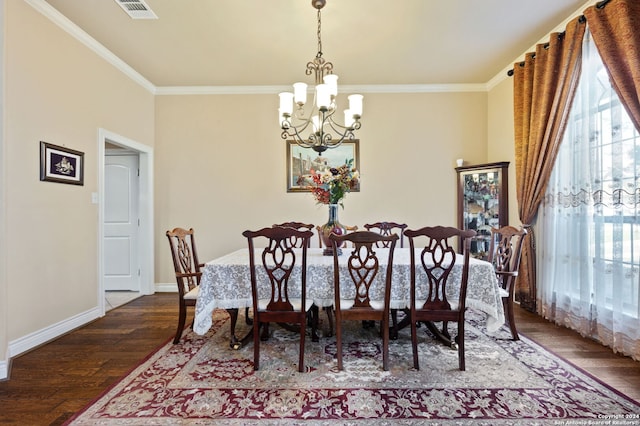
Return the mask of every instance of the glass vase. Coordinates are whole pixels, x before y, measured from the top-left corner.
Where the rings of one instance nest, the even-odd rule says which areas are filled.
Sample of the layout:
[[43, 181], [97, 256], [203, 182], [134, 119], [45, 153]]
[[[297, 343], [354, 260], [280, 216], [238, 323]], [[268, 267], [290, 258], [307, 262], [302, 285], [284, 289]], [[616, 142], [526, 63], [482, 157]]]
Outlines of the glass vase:
[[[338, 235], [344, 235], [346, 231], [345, 227], [338, 221], [338, 204], [329, 204], [329, 215], [328, 222], [321, 227], [321, 236], [324, 248], [323, 254], [329, 256], [333, 256], [333, 250], [332, 243], [329, 237], [332, 232]], [[342, 250], [338, 246], [338, 255], [342, 255]]]

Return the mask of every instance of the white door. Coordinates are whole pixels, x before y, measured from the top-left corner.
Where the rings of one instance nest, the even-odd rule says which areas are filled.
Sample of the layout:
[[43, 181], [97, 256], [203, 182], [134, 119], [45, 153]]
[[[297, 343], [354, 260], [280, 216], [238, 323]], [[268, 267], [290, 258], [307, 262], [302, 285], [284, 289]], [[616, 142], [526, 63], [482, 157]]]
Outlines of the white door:
[[139, 233], [138, 176], [139, 155], [106, 155], [105, 162], [104, 226], [104, 290], [119, 290], [140, 291], [139, 258], [138, 237]]

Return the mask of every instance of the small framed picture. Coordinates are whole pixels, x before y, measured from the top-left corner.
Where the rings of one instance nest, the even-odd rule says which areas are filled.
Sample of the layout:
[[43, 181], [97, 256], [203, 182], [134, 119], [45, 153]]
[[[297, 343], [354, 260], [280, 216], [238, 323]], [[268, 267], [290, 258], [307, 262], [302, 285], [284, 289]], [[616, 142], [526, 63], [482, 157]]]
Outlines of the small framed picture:
[[[315, 173], [322, 172], [328, 168], [343, 166], [348, 160], [353, 160], [353, 167], [359, 170], [359, 140], [352, 140], [343, 142], [340, 146], [326, 150], [321, 155], [309, 148], [304, 148], [298, 145], [293, 140], [287, 140], [287, 192], [311, 192], [311, 188], [315, 186], [311, 176]], [[360, 192], [359, 186], [351, 192]]]
[[41, 164], [40, 171], [40, 181], [48, 181], [78, 185], [83, 185], [84, 157], [84, 153], [82, 152], [40, 141], [40, 160]]

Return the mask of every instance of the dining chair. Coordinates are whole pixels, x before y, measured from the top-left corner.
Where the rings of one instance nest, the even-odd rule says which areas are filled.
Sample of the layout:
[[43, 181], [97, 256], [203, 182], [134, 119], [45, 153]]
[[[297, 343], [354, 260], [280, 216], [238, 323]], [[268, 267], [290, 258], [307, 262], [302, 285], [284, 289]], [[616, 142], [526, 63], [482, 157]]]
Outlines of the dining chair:
[[[280, 224], [274, 224], [273, 227], [288, 227], [300, 230], [307, 230], [311, 231], [315, 228], [313, 224], [308, 224], [301, 222], [293, 221], [288, 222], [284, 222]], [[300, 248], [303, 240], [294, 238], [290, 242], [291, 246]], [[308, 246], [310, 248], [310, 240], [307, 240]]]
[[[398, 236], [395, 234], [386, 236], [370, 231], [357, 231], [343, 235], [331, 234], [330, 239], [333, 246], [334, 272], [334, 304], [336, 320], [336, 345], [338, 369], [343, 371], [343, 355], [342, 351], [343, 321], [350, 320], [365, 320], [380, 321], [383, 349], [383, 367], [384, 371], [389, 371], [389, 304], [390, 300], [393, 257]], [[353, 245], [353, 249], [347, 249], [351, 252], [346, 260], [348, 274], [341, 274], [337, 249], [340, 245], [348, 241]], [[382, 300], [371, 300], [370, 293], [375, 278], [379, 275], [384, 274], [384, 295]], [[376, 244], [388, 242], [387, 258], [384, 263], [376, 251]], [[341, 294], [350, 294], [341, 290], [353, 286], [353, 297], [345, 298]]]
[[[411, 255], [410, 278], [410, 322], [414, 369], [419, 370], [417, 322], [425, 322], [431, 330], [437, 331], [432, 322], [442, 322], [442, 335], [449, 339], [448, 322], [453, 321], [457, 322], [457, 334], [456, 341], [458, 348], [459, 370], [465, 371], [465, 359], [464, 330], [469, 263], [470, 240], [476, 233], [472, 230], [462, 230], [452, 227], [436, 226], [404, 231], [409, 241]], [[464, 252], [461, 257], [457, 256], [453, 244], [457, 242], [459, 237]], [[447, 287], [456, 286], [457, 300], [449, 300]], [[460, 273], [454, 272], [455, 263], [462, 261]], [[420, 252], [415, 251], [420, 248]]]
[[[400, 247], [403, 247], [404, 236], [404, 232], [408, 225], [403, 223], [402, 224], [394, 222], [382, 221], [364, 225], [365, 229], [370, 231], [377, 232], [382, 235], [390, 235], [395, 232], [399, 232], [399, 237]], [[385, 244], [381, 243], [383, 247], [387, 247], [389, 243]]]
[[[370, 231], [377, 232], [382, 235], [390, 235], [396, 231], [399, 233], [399, 237], [400, 247], [403, 248], [404, 232], [408, 225], [403, 223], [402, 224], [394, 222], [381, 221], [364, 225], [365, 229]], [[391, 335], [391, 339], [397, 339], [398, 333], [397, 309], [390, 309], [392, 322]], [[378, 246], [386, 247], [389, 243], [382, 243]], [[404, 311], [408, 315], [408, 309]]]
[[[329, 325], [327, 333], [327, 337], [333, 337], [334, 321], [334, 306], [329, 306], [323, 308], [327, 315]], [[319, 243], [319, 248], [323, 248], [322, 230], [322, 226], [316, 226], [317, 235]], [[343, 225], [348, 233], [358, 231], [358, 225], [351, 226], [347, 226]], [[338, 247], [342, 248], [345, 247], [347, 243], [343, 243], [343, 244]]]
[[185, 325], [187, 310], [187, 306], [195, 306], [198, 296], [200, 280], [202, 275], [201, 268], [205, 265], [199, 263], [196, 248], [193, 227], [188, 230], [181, 228], [176, 228], [165, 232], [168, 239], [171, 251], [178, 291], [179, 308], [178, 325], [173, 342], [176, 345], [180, 340]]
[[[260, 340], [260, 327], [271, 322], [298, 324], [300, 333], [299, 363], [298, 370], [304, 373], [304, 349], [307, 315], [313, 304], [312, 300], [306, 300], [307, 251], [309, 240], [313, 235], [311, 230], [303, 231], [288, 227], [280, 227], [276, 226], [255, 231], [248, 230], [242, 233], [247, 238], [249, 252], [251, 285], [253, 304], [254, 369], [259, 370]], [[290, 297], [292, 282], [299, 276], [293, 272], [297, 268], [300, 273], [300, 295], [298, 299]], [[268, 279], [268, 285], [262, 285], [261, 289], [257, 279], [257, 267], [264, 271]], [[261, 259], [256, 261], [255, 241], [265, 242], [265, 246], [261, 251]], [[289, 244], [292, 239], [301, 241], [301, 253]]]
[[514, 303], [515, 283], [518, 275], [521, 253], [524, 239], [527, 234], [527, 230], [523, 228], [519, 229], [515, 227], [506, 225], [500, 228], [491, 228], [491, 239], [489, 253], [489, 260], [493, 265], [501, 288], [500, 291], [504, 308], [507, 315], [507, 320], [509, 325], [513, 340], [519, 340], [519, 336], [516, 328], [514, 314]]

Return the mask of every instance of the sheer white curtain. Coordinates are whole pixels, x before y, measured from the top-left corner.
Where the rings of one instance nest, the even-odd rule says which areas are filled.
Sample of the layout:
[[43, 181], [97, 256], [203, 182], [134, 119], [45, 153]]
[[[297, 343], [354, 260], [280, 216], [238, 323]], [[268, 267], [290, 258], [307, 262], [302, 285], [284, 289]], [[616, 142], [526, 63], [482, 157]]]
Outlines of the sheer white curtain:
[[583, 335], [595, 338], [616, 351], [640, 360], [640, 322], [639, 318], [640, 256], [640, 137], [612, 89], [605, 69], [587, 30], [584, 43], [582, 75], [565, 134], [544, 201], [540, 208], [537, 225], [538, 245], [538, 305], [544, 317], [578, 331]]

